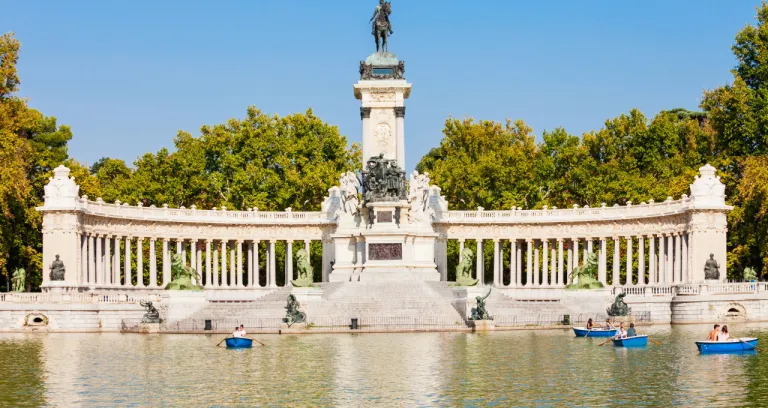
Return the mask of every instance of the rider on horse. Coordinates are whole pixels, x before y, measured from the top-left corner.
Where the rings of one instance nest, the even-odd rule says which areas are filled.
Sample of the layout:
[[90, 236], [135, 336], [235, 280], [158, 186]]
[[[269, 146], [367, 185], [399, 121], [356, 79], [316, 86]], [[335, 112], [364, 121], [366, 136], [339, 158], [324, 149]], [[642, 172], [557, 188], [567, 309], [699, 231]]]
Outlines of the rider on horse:
[[[369, 21], [372, 22], [372, 33], [375, 37], [376, 28], [376, 24], [375, 20], [377, 16], [382, 13], [382, 9], [385, 2], [385, 0], [379, 0], [379, 4], [376, 8], [372, 17]], [[389, 18], [389, 16], [387, 13], [383, 13], [384, 17], [387, 23], [389, 34], [393, 34], [393, 32]]]

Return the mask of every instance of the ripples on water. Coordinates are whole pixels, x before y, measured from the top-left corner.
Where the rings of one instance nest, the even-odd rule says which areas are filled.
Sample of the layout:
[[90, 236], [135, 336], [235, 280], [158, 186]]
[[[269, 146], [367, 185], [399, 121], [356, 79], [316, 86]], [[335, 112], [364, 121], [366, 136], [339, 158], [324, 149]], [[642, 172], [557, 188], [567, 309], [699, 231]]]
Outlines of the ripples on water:
[[[640, 328], [663, 344], [642, 349], [615, 349], [608, 344], [599, 348], [602, 339], [575, 338], [570, 331], [521, 331], [481, 334], [453, 333], [256, 336], [269, 346], [242, 351], [213, 347], [223, 336], [181, 335], [90, 334], [0, 334], [0, 406], [411, 406], [670, 406], [674, 405], [717, 406], [764, 405], [768, 394], [768, 351], [752, 355], [699, 355], [693, 342], [707, 335], [710, 325]], [[759, 336], [764, 348], [768, 343], [768, 325], [731, 326], [735, 336]]]

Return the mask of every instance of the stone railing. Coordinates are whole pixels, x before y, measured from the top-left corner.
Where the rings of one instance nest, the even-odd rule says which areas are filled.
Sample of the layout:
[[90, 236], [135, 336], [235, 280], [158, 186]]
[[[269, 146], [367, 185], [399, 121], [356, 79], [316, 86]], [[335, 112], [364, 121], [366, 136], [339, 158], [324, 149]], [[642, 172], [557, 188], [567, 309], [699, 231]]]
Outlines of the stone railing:
[[436, 222], [451, 223], [476, 223], [480, 224], [491, 223], [534, 223], [572, 221], [591, 221], [632, 218], [656, 217], [683, 213], [692, 207], [692, 200], [684, 194], [680, 200], [673, 200], [669, 197], [665, 202], [655, 203], [642, 203], [638, 205], [631, 204], [623, 206], [616, 205], [609, 207], [604, 204], [600, 207], [581, 207], [575, 206], [569, 209], [547, 208], [539, 210], [526, 210], [518, 209], [499, 211], [486, 211], [481, 209], [473, 211], [445, 211], [436, 213]]
[[84, 293], [73, 293], [69, 294], [63, 293], [2, 293], [0, 296], [0, 303], [30, 303], [34, 304], [51, 303], [88, 304], [92, 304], [96, 303], [103, 304], [116, 304], [121, 303], [136, 304], [142, 301], [160, 302], [161, 298], [159, 294], [123, 293], [110, 293], [106, 294]]
[[[156, 221], [177, 222], [244, 224], [300, 224], [304, 225], [334, 223], [336, 222], [323, 217], [323, 212], [295, 212], [288, 209], [281, 212], [267, 212], [250, 209], [246, 211], [232, 211], [225, 209], [199, 210], [194, 207], [190, 208], [171, 208], [166, 205], [162, 207], [155, 207], [131, 206], [126, 203], [117, 202], [113, 204], [103, 202], [100, 198], [96, 201], [90, 201], [86, 195], [77, 200], [77, 206], [72, 209], [82, 211], [86, 214], [98, 216]], [[44, 210], [56, 208], [40, 207]]]
[[768, 283], [764, 282], [738, 282], [736, 283], [709, 283], [666, 285], [632, 286], [624, 287], [615, 287], [612, 292], [614, 296], [620, 293], [624, 293], [628, 296], [639, 296], [643, 297], [656, 296], [675, 296], [698, 295], [716, 295], [739, 294], [752, 294], [762, 292], [768, 292]]

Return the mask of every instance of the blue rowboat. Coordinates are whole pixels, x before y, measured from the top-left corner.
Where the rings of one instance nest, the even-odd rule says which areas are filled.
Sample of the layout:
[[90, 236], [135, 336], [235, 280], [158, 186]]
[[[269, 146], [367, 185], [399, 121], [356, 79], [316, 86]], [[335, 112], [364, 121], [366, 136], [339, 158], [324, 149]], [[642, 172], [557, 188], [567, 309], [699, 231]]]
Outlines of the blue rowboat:
[[646, 347], [648, 342], [648, 335], [639, 335], [622, 339], [613, 339], [612, 341], [614, 346], [619, 347]]
[[697, 341], [696, 345], [698, 349], [702, 354], [709, 353], [735, 353], [755, 350], [758, 344], [758, 338], [742, 338], [740, 339], [735, 339], [727, 341]]
[[226, 348], [251, 348], [252, 346], [253, 340], [249, 338], [241, 337], [232, 337], [226, 339]]
[[577, 337], [613, 337], [618, 333], [618, 329], [609, 329], [597, 328], [589, 330], [585, 327], [572, 327], [574, 332]]

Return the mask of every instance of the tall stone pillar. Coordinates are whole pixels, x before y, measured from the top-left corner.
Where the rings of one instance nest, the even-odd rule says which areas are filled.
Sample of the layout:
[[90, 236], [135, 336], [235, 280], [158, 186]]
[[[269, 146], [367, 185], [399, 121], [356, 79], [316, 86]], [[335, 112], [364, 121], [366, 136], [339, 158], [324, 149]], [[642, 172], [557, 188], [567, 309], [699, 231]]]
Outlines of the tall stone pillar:
[[88, 285], [92, 286], [95, 282], [95, 263], [96, 259], [95, 250], [95, 240], [94, 235], [90, 234], [87, 235], [88, 239], [87, 252], [88, 261], [87, 265], [88, 269], [87, 280]]
[[556, 284], [558, 286], [564, 286], [566, 279], [564, 276], [564, 238], [557, 238], [558, 246], [558, 264]]
[[206, 257], [205, 276], [205, 287], [213, 287], [213, 283], [212, 268], [213, 263], [212, 260], [212, 248], [213, 242], [211, 239], [207, 239], [205, 244], [206, 248], [206, 252], [205, 259]]
[[237, 287], [244, 288], [243, 279], [243, 255], [242, 246], [243, 242], [240, 240], [236, 241], [237, 251], [237, 260], [236, 277]]
[[112, 279], [112, 268], [113, 262], [111, 252], [112, 237], [108, 235], [104, 237], [105, 251], [104, 258], [104, 285], [111, 285], [115, 282]]
[[586, 239], [586, 243], [587, 247], [586, 246], [585, 260], [586, 260], [589, 254], [593, 253], [593, 243], [594, 239], [591, 237], [589, 237]]
[[149, 244], [150, 267], [149, 285], [152, 289], [157, 287], [157, 268], [156, 245], [156, 237], [152, 236], [154, 237], [150, 237]]
[[673, 235], [668, 235], [666, 238], [667, 247], [665, 265], [666, 263], [666, 274], [668, 283], [672, 283], [676, 282], [676, 278], [674, 274], [674, 251], [673, 247], [674, 243]]
[[132, 237], [128, 235], [125, 239], [125, 251], [124, 280], [125, 278], [124, 286], [129, 287], [133, 287], [132, 276], [131, 248], [131, 243]]
[[518, 245], [516, 243], [516, 281], [517, 286], [522, 286], [523, 276], [522, 272], [523, 266], [522, 244]]
[[649, 235], [649, 275], [648, 284], [652, 285], [656, 284], [658, 280], [657, 275], [657, 268], [656, 244], [656, 235]]
[[500, 261], [500, 253], [499, 255], [500, 250], [499, 239], [493, 239], [494, 246], [493, 271], [493, 286], [501, 286]]
[[598, 275], [598, 279], [603, 285], [607, 286], [607, 241], [605, 237], [600, 237], [600, 249], [599, 260]]
[[633, 286], [633, 240], [632, 236], [627, 236], [626, 239], [627, 250], [626, 267], [626, 286]]
[[229, 287], [236, 287], [238, 284], [236, 273], [236, 249], [233, 245], [233, 247], [229, 249], [230, 260], [229, 269], [230, 269], [229, 274]]
[[217, 247], [214, 242], [212, 249], [213, 249], [212, 261], [213, 259], [212, 266], [213, 268], [212, 273], [212, 287], [219, 287], [222, 283], [220, 279], [219, 269], [220, 261], [218, 246]]
[[260, 287], [260, 271], [259, 248], [259, 243], [258, 239], [253, 241], [254, 261], [253, 259], [254, 264], [254, 268], [252, 276], [253, 281], [252, 287]]
[[476, 266], [476, 279], [478, 279], [478, 285], [484, 285], [484, 265], [483, 246], [483, 242], [482, 238], [478, 238], [477, 241]]
[[113, 271], [113, 284], [116, 286], [122, 286], [121, 275], [121, 247], [120, 243], [122, 238], [118, 236], [115, 236], [114, 239], [115, 253]]
[[645, 286], [645, 245], [644, 238], [641, 234], [638, 238], [638, 285]]
[[548, 240], [543, 238], [542, 243], [542, 258], [543, 256], [542, 263], [542, 277], [541, 284], [544, 286], [550, 286], [549, 277], [549, 273], [548, 266], [549, 260], [548, 255], [549, 251], [548, 244]]
[[400, 106], [394, 108], [396, 120], [396, 133], [398, 136], [397, 154], [398, 160], [398, 164], [402, 167], [400, 168], [405, 168], [405, 155], [404, 132], [405, 134], [404, 125], [404, 118], [406, 109], [405, 106]]
[[526, 241], [526, 282], [524, 286], [528, 286], [529, 287], [534, 285], [533, 280], [533, 239], [529, 238]]
[[170, 238], [163, 237], [162, 250], [163, 257], [162, 286], [165, 287], [171, 282], [171, 266], [170, 243]]
[[538, 243], [534, 243], [534, 247], [533, 249], [534, 253], [533, 264], [534, 262], [533, 268], [534, 266], [533, 273], [533, 285], [538, 287], [541, 283], [539, 273], [540, 275], [540, 258], [539, 260], [540, 252], [540, 242]]
[[574, 265], [574, 269], [580, 266], [579, 257], [579, 239], [575, 237], [572, 241], [573, 245], [573, 251], [574, 259], [573, 257]]
[[620, 286], [620, 244], [619, 237], [615, 236], [613, 238], [614, 243], [613, 260], [612, 286]]
[[227, 240], [222, 239], [221, 242], [221, 285], [219, 285], [223, 287], [227, 287], [230, 285], [227, 278]]
[[550, 286], [556, 286], [557, 255], [557, 251], [554, 242], [550, 250], [550, 278], [549, 282]]
[[137, 246], [136, 250], [137, 262], [137, 281], [136, 286], [140, 288], [145, 287], [144, 281], [144, 277], [143, 272], [144, 272], [143, 265], [143, 237], [137, 237]]
[[203, 272], [202, 251], [202, 247], [200, 241], [196, 240], [193, 244], [196, 248], [196, 265], [195, 269], [198, 276], [200, 276], [200, 281], [195, 283], [203, 287], [203, 281], [202, 283], [204, 273]]
[[734, 208], [725, 204], [725, 186], [716, 174], [716, 169], [707, 163], [699, 169], [699, 174], [689, 188], [691, 192], [688, 229], [688, 249], [690, 261], [688, 277], [689, 281], [698, 282], [705, 280], [704, 267], [711, 253], [719, 264], [719, 280], [724, 282], [727, 278], [727, 243], [726, 239], [727, 229], [727, 213]]
[[574, 268], [573, 259], [573, 240], [571, 240], [570, 244], [568, 247], [567, 260], [568, 264], [567, 271], [565, 279], [565, 284], [566, 286], [570, 284], [571, 283], [569, 280], [570, 277]]
[[681, 236], [682, 253], [681, 260], [682, 264], [681, 268], [682, 274], [682, 283], [690, 283], [689, 277], [688, 266], [688, 235], [684, 233]]
[[518, 282], [517, 265], [517, 247], [515, 239], [510, 239], [510, 280], [507, 286], [512, 287], [517, 286], [519, 281]]
[[103, 246], [103, 237], [97, 234], [95, 238], [96, 242], [96, 275], [94, 283], [100, 285], [104, 285], [104, 269]]
[[465, 241], [464, 239], [459, 239], [459, 258], [460, 260], [464, 251], [464, 247]]
[[269, 263], [269, 287], [277, 287], [276, 280], [276, 273], [275, 250], [275, 246], [276, 240], [269, 240], [269, 249], [268, 253]]
[[285, 275], [285, 286], [292, 286], [292, 280], [296, 279], [294, 278], [293, 257], [293, 241], [289, 240], [286, 242], [286, 246]]

